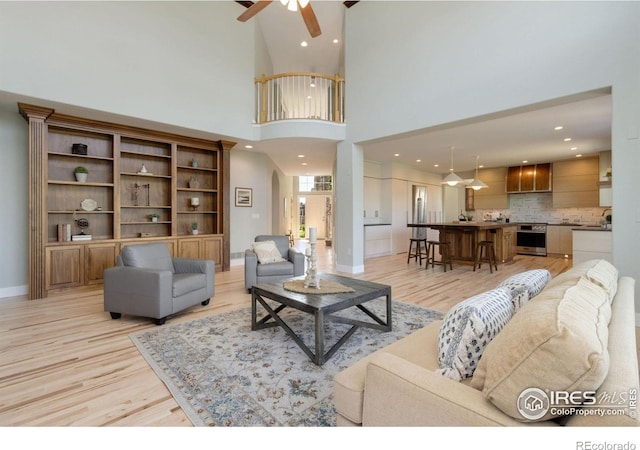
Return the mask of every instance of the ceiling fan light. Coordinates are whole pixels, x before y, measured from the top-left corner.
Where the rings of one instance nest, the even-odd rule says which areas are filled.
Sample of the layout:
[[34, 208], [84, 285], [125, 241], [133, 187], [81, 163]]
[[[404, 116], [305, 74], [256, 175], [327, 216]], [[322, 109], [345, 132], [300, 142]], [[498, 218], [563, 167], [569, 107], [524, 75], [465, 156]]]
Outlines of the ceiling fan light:
[[281, 4], [284, 6], [286, 6], [289, 1], [290, 0], [280, 0]]
[[298, 0], [298, 2], [301, 8], [305, 8], [308, 5], [309, 1], [310, 0]]
[[289, 0], [288, 5], [288, 10], [293, 12], [297, 11], [297, 0]]

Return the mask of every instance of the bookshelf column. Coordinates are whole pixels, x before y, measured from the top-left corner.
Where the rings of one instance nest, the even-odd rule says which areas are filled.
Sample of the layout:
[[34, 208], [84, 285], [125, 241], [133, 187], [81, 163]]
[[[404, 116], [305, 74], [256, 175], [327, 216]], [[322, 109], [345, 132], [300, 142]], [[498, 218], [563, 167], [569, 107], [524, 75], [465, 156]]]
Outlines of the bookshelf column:
[[46, 194], [42, 184], [38, 180], [47, 180], [47, 161], [46, 157], [47, 127], [45, 120], [53, 113], [52, 109], [29, 106], [22, 106], [19, 110], [28, 123], [29, 161], [29, 234], [28, 238], [29, 244], [28, 252], [29, 256], [29, 300], [45, 297], [45, 274], [42, 269], [45, 265], [45, 256], [46, 228], [44, 222], [46, 207]]

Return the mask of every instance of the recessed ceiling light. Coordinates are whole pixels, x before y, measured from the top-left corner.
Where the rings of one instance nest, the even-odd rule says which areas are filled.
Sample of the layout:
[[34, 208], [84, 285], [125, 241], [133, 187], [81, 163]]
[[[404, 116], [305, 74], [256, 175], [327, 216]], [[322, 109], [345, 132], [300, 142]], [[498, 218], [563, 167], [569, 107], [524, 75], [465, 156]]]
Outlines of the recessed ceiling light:
[[307, 99], [312, 99], [312, 97], [313, 96], [309, 95], [308, 94]]
[[401, 155], [399, 153], [395, 153], [394, 156], [397, 157]]
[[576, 157], [578, 158], [582, 157], [582, 154], [577, 154]]
[[573, 139], [569, 138], [564, 138], [564, 141], [567, 142], [571, 141]]
[[250, 149], [254, 148], [253, 147], [252, 145], [245, 145], [245, 148]]
[[562, 130], [563, 128], [563, 126], [557, 126], [553, 129], [557, 131], [559, 130]]
[[481, 168], [485, 167], [482, 165], [477, 166], [480, 168]]
[[339, 43], [339, 41], [336, 37], [336, 39], [333, 39], [333, 43], [335, 44]]
[[434, 164], [434, 167], [439, 167], [439, 164]]
[[302, 165], [304, 166], [309, 165], [305, 162], [303, 162]]
[[526, 164], [527, 162], [528, 164], [528, 160], [523, 160], [522, 163]]
[[417, 159], [416, 162], [418, 162], [418, 163], [422, 161], [419, 159]]
[[303, 47], [307, 47], [308, 45], [309, 44], [305, 41], [302, 41], [300, 45]]
[[304, 154], [300, 154], [296, 156], [298, 156], [298, 158], [303, 158], [306, 156]]
[[571, 150], [575, 151], [576, 150], [579, 148], [575, 147], [571, 147]]

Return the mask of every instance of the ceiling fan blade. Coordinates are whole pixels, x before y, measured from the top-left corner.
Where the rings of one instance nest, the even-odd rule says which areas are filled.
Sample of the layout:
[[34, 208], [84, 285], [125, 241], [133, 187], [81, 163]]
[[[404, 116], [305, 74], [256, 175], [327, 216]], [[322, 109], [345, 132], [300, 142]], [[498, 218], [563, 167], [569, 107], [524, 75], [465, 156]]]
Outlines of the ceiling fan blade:
[[251, 6], [236, 19], [239, 21], [244, 22], [250, 19], [258, 13], [269, 5], [274, 0], [262, 0], [255, 3]]
[[311, 3], [308, 3], [306, 7], [300, 9], [301, 14], [308, 30], [313, 39], [321, 34], [321, 30], [316, 16], [311, 6]]

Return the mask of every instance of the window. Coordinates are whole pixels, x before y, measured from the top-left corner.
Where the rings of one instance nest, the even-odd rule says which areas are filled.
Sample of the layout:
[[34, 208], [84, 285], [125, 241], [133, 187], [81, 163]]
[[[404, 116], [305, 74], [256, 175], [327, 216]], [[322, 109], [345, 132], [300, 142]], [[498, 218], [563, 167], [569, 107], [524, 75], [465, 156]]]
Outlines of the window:
[[315, 191], [320, 192], [328, 192], [332, 191], [332, 176], [299, 176], [299, 184], [298, 188], [299, 192], [311, 192]]

